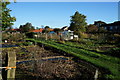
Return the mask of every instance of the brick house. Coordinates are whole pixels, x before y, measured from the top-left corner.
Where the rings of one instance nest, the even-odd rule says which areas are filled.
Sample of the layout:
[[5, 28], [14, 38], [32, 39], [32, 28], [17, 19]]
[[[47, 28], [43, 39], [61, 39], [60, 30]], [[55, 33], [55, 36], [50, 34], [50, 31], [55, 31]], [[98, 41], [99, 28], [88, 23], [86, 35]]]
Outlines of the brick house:
[[116, 22], [103, 25], [101, 26], [103, 26], [105, 30], [112, 32], [119, 33], [120, 31], [120, 21], [116, 21]]
[[112, 23], [106, 24], [105, 22], [101, 21], [95, 21], [94, 24], [95, 25], [99, 28], [98, 29], [101, 27], [102, 27], [106, 30], [114, 33], [120, 33], [120, 21], [116, 21]]

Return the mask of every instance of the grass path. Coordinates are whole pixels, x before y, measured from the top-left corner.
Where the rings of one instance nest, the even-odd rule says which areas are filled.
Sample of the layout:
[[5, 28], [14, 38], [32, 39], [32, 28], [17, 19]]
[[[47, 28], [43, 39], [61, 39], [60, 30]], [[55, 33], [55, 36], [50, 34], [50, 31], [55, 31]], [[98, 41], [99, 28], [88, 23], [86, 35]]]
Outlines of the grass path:
[[119, 77], [120, 71], [119, 72], [120, 63], [119, 65], [120, 59], [118, 58], [109, 56], [101, 54], [94, 52], [89, 51], [82, 49], [80, 49], [70, 45], [70, 46], [68, 45], [57, 43], [53, 41], [45, 41], [41, 40], [27, 39], [29, 40], [44, 44], [45, 45], [56, 48], [57, 49], [61, 50], [65, 52], [73, 55], [77, 57], [93, 64], [100, 67], [105, 68], [103, 69], [107, 69], [112, 73], [104, 76], [106, 76], [106, 78], [110, 78], [114, 80], [119, 79], [120, 79], [120, 75]]

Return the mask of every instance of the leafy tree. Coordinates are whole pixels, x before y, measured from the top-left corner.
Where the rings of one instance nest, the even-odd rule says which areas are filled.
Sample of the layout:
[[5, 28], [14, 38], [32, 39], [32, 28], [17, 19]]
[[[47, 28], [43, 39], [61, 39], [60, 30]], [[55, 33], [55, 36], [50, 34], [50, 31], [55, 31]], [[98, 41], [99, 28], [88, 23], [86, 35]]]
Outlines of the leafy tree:
[[86, 27], [86, 32], [91, 33], [97, 32], [98, 31], [98, 27], [95, 25], [89, 24], [91, 25], [88, 25], [87, 29]]
[[55, 34], [56, 32], [59, 37], [59, 40], [63, 40], [61, 34], [59, 33], [63, 30], [62, 29], [56, 28], [54, 30]]
[[34, 32], [27, 32], [26, 35], [26, 37], [31, 38], [33, 38], [35, 34]]
[[45, 29], [41, 32], [46, 33], [50, 32], [49, 28], [50, 30], [50, 27], [49, 26], [45, 26]]
[[49, 28], [51, 28], [49, 26], [45, 26], [45, 28], [42, 32], [42, 33], [46, 33], [46, 41], [48, 37], [48, 32], [50, 32]]
[[42, 33], [46, 33], [50, 32], [49, 28], [51, 28], [49, 26], [45, 26], [44, 31], [43, 29]]
[[80, 14], [77, 10], [73, 16], [71, 16], [71, 20], [69, 21], [71, 21], [69, 29], [75, 32], [75, 34], [78, 34], [79, 36], [80, 32], [85, 32], [86, 30], [86, 28], [85, 28], [87, 25], [86, 20], [86, 16], [81, 14]]
[[56, 28], [55, 27], [54, 32], [58, 33], [56, 34], [59, 35], [59, 32], [63, 30], [60, 30], [62, 29]]
[[49, 26], [45, 26], [45, 29], [51, 28]]
[[20, 25], [19, 30], [20, 28], [21, 32], [29, 32], [30, 30], [34, 30], [34, 28], [31, 23], [27, 23], [24, 25]]
[[36, 27], [36, 29], [41, 29], [38, 27]]
[[0, 1], [1, 2], [3, 3], [0, 5], [1, 7], [2, 5], [2, 9], [1, 13], [2, 11], [2, 16], [0, 16], [0, 22], [3, 22], [1, 23], [0, 24], [1, 25], [2, 23], [2, 30], [6, 30], [5, 29], [12, 26], [14, 24], [12, 23], [16, 21], [16, 18], [11, 16], [10, 13], [12, 10], [11, 11], [8, 7], [7, 9], [7, 5], [11, 4], [10, 3], [8, 0], [7, 2], [4, 0], [2, 1]]

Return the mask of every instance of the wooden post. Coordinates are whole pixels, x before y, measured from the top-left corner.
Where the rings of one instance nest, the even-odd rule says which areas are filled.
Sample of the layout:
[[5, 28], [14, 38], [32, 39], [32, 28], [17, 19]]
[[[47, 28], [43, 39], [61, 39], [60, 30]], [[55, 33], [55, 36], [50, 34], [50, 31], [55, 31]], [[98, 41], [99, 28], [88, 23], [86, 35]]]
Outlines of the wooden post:
[[[2, 67], [2, 50], [0, 48], [0, 67]], [[2, 80], [2, 69], [0, 69], [0, 80]], [[0, 46], [2, 46], [1, 43]]]
[[[9, 51], [8, 54], [8, 67], [16, 67], [16, 55], [14, 51]], [[16, 68], [10, 68], [12, 69], [8, 68], [7, 73], [7, 80], [11, 79], [9, 80], [14, 80], [15, 78], [15, 72]]]
[[[2, 68], [0, 71], [0, 80], [4, 80], [2, 78]], [[1, 66], [1, 65], [0, 64], [0, 66]]]
[[4, 80], [2, 78], [2, 74], [0, 72], [0, 80]]
[[97, 80], [98, 78], [98, 70], [97, 68], [94, 76], [95, 79], [93, 80]]

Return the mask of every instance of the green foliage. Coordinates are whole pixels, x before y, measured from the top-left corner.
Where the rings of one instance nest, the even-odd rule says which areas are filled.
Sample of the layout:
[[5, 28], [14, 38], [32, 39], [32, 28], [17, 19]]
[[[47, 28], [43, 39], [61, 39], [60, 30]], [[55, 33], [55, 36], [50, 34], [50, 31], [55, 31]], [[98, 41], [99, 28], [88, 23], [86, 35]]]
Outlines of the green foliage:
[[24, 42], [23, 45], [26, 46], [32, 45], [32, 42]]
[[59, 32], [63, 30], [60, 30], [62, 29], [56, 28], [55, 27], [54, 32], [58, 33], [56, 34], [59, 35]]
[[90, 35], [89, 38], [92, 39], [97, 40], [97, 43], [102, 44], [106, 44], [110, 43], [110, 44], [115, 42], [116, 40], [114, 36], [114, 34], [108, 33], [98, 33], [94, 34], [88, 34]]
[[22, 43], [18, 43], [15, 45], [21, 46], [24, 44]]
[[2, 33], [2, 39], [1, 37], [2, 41], [3, 41], [9, 38], [10, 35], [7, 33]]
[[71, 16], [71, 23], [69, 29], [73, 31], [77, 34], [81, 34], [78, 32], [85, 32], [86, 30], [86, 28], [85, 28], [87, 24], [86, 21], [86, 16], [85, 16], [81, 14], [80, 14], [77, 10], [73, 16]]
[[100, 27], [99, 30], [99, 32], [103, 33], [108, 31], [103, 28], [105, 27]]
[[45, 29], [51, 28], [49, 26], [45, 26]]
[[79, 35], [80, 39], [88, 38], [88, 35], [87, 34], [83, 32], [79, 32]]
[[46, 26], [44, 30], [43, 29], [42, 33], [45, 33], [45, 38], [47, 41], [48, 37], [48, 33], [50, 32], [49, 26]]
[[34, 44], [31, 42], [23, 42], [21, 43], [17, 43], [17, 45], [22, 46], [28, 46]]
[[116, 47], [118, 48], [112, 48], [106, 51], [108, 53], [110, 54], [108, 55], [119, 57], [120, 59], [120, 48]]
[[87, 26], [86, 32], [89, 33], [94, 33], [98, 31], [98, 27], [94, 25], [91, 24]]
[[20, 52], [16, 54], [22, 55], [23, 54], [27, 54], [24, 52]]
[[115, 42], [120, 45], [120, 42], [119, 44], [120, 40], [120, 34], [114, 34]]
[[25, 33], [26, 35], [26, 37], [30, 38], [34, 38], [34, 34], [36, 33], [33, 32], [29, 32]]
[[[12, 23], [16, 21], [16, 18], [11, 16], [10, 13], [11, 11], [13, 11], [8, 8], [7, 7], [8, 4], [9, 6], [10, 2], [8, 2], [2, 1], [2, 17], [0, 17], [0, 22], [2, 22], [2, 25], [0, 24], [2, 28], [2, 30], [6, 30], [5, 29], [12, 26], [14, 24]], [[0, 0], [0, 2], [1, 2], [1, 1]]]
[[58, 43], [63, 44], [66, 42], [64, 41], [58, 41]]
[[51, 32], [47, 29], [45, 29], [41, 31], [43, 32], [41, 33], [46, 33]]
[[19, 30], [20, 28], [21, 32], [26, 32], [24, 33], [31, 31], [29, 30], [34, 30], [34, 28], [31, 23], [27, 23], [24, 25], [20, 25]]
[[11, 41], [15, 42], [19, 42], [24, 41], [25, 37], [26, 38], [25, 34], [21, 33], [11, 33], [13, 34], [9, 33], [2, 33], [2, 41], [7, 40], [10, 42], [13, 42]]
[[112, 75], [107, 75], [105, 76], [109, 79], [115, 79], [116, 80], [116, 78]]
[[51, 28], [49, 26], [45, 26], [45, 29], [41, 32], [43, 33], [47, 33], [51, 31], [49, 29]]

